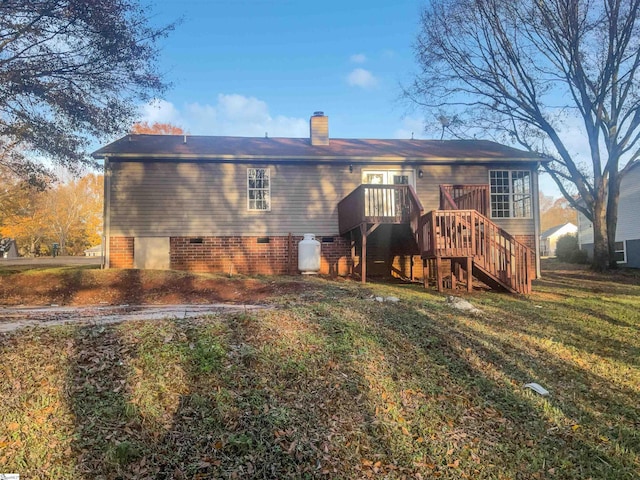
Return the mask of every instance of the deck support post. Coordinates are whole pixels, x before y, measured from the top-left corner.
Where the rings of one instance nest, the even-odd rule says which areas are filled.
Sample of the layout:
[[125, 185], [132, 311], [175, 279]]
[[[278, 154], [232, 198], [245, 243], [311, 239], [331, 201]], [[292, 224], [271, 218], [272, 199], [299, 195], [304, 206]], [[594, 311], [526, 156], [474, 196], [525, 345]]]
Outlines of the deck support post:
[[414, 258], [412, 254], [410, 257], [410, 280], [413, 281], [414, 281]]
[[426, 290], [429, 286], [429, 260], [425, 258], [423, 260], [423, 281], [424, 287]]
[[458, 277], [457, 276], [459, 265], [454, 258], [450, 259], [451, 281], [451, 288], [452, 290], [456, 290], [457, 286], [457, 281]]
[[443, 292], [444, 288], [443, 282], [442, 265], [442, 261], [441, 257], [436, 257], [436, 275], [437, 291], [439, 292]]
[[371, 234], [377, 229], [380, 224], [379, 223], [373, 224], [368, 229], [366, 222], [359, 225], [362, 238], [361, 257], [360, 261], [361, 265], [361, 282], [366, 284], [367, 255], [367, 237]]
[[292, 234], [293, 233], [289, 232], [288, 237], [288, 245], [287, 249], [288, 253], [288, 275], [293, 275], [294, 273], [293, 262], [293, 241]]
[[472, 270], [473, 268], [472, 259], [471, 255], [466, 258], [466, 271], [467, 291], [472, 293], [473, 289], [473, 281]]
[[356, 247], [356, 243], [353, 230], [352, 229], [349, 233], [350, 238], [351, 260], [351, 275], [353, 276], [355, 273], [355, 267]]

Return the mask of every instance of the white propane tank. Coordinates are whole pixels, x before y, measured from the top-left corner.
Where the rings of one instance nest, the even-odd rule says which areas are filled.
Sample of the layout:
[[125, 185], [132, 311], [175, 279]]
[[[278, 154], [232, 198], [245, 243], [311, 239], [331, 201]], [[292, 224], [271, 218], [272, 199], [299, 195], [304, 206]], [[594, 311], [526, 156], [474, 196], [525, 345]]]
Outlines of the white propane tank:
[[303, 274], [316, 274], [320, 271], [321, 257], [320, 253], [321, 251], [321, 247], [320, 242], [317, 241], [314, 234], [304, 234], [302, 239], [298, 245], [298, 269]]

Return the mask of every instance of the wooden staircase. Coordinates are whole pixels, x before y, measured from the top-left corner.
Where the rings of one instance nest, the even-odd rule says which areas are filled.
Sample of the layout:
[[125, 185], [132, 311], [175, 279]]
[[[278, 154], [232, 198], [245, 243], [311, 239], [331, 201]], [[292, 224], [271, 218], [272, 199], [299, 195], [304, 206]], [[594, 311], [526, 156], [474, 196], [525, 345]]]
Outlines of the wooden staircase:
[[435, 268], [436, 282], [439, 290], [444, 289], [443, 262], [448, 262], [451, 266], [451, 282], [455, 283], [456, 270], [460, 268], [465, 270], [468, 289], [474, 276], [492, 288], [503, 289], [513, 293], [527, 294], [531, 292], [532, 269], [533, 253], [530, 248], [518, 241], [511, 235], [476, 210], [434, 210], [421, 217], [421, 223], [418, 233], [418, 242], [421, 247], [421, 255], [426, 264], [425, 275], [428, 279], [430, 269]]

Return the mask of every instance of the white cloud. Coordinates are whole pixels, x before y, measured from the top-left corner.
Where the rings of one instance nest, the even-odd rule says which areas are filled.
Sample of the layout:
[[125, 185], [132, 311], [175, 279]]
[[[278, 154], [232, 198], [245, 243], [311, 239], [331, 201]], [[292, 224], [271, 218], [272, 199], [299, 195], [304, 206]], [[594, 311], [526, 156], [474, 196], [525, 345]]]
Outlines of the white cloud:
[[401, 125], [394, 133], [394, 138], [401, 139], [411, 139], [412, 137], [415, 139], [425, 139], [425, 123], [423, 117], [406, 117], [402, 119]]
[[265, 102], [254, 97], [245, 96], [240, 94], [219, 94], [214, 103], [188, 103], [179, 108], [170, 102], [162, 100], [154, 102], [154, 105], [145, 105], [142, 110], [143, 116], [142, 120], [150, 123], [159, 122], [171, 123], [180, 126], [188, 133], [194, 135], [255, 136], [263, 137], [267, 131], [270, 137], [308, 137], [308, 119], [270, 114], [268, 106]]
[[366, 55], [359, 53], [361, 54], [357, 54], [351, 55], [350, 60], [353, 63], [357, 63], [362, 64], [360, 63], [365, 63], [367, 59], [366, 56]]
[[181, 122], [181, 117], [179, 112], [172, 103], [161, 99], [157, 99], [150, 102], [142, 107], [142, 121], [146, 121], [150, 124], [157, 123], [169, 123], [175, 125], [180, 126]]
[[365, 69], [359, 68], [355, 68], [347, 77], [347, 81], [349, 85], [363, 88], [368, 89], [372, 88], [376, 86], [378, 82], [377, 78], [369, 71]]

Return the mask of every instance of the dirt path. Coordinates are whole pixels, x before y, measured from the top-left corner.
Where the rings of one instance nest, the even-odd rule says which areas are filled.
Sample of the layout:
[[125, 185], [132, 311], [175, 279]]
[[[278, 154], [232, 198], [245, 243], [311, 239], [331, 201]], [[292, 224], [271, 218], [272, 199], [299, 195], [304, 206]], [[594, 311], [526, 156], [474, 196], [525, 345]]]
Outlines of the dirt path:
[[137, 305], [60, 307], [56, 306], [46, 307], [0, 307], [0, 333], [5, 333], [28, 327], [41, 326], [47, 327], [57, 325], [73, 324], [86, 325], [98, 325], [116, 323], [134, 320], [156, 320], [168, 318], [184, 319], [212, 314], [242, 312], [270, 308], [265, 306], [255, 305], [243, 305], [218, 303], [212, 304]]

